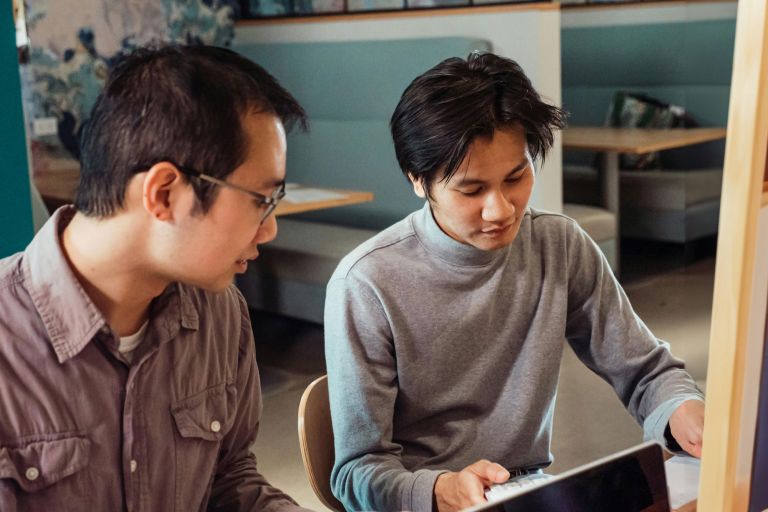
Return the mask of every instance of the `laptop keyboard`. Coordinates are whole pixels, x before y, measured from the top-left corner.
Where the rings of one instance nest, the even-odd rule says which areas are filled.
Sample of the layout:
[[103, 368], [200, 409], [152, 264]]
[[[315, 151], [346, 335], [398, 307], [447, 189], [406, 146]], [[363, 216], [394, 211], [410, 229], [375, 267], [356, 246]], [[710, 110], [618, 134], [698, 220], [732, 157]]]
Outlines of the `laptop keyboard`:
[[542, 473], [533, 474], [520, 476], [502, 484], [498, 484], [494, 485], [485, 492], [485, 496], [489, 503], [505, 499], [516, 495], [535, 486], [547, 481], [553, 476]]

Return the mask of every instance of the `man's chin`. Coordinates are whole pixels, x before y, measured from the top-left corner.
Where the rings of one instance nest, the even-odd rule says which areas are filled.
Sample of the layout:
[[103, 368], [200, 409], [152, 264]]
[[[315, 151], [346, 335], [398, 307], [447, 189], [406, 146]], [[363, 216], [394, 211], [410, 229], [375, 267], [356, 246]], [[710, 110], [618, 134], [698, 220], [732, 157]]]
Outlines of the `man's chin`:
[[511, 244], [515, 239], [517, 234], [517, 230], [514, 226], [509, 233], [505, 233], [504, 236], [498, 237], [490, 237], [482, 233], [477, 234], [473, 239], [472, 245], [480, 250], [491, 251], [501, 249]]
[[486, 242], [477, 243], [473, 244], [477, 249], [485, 251], [495, 251], [503, 248], [509, 245], [513, 241], [503, 242], [490, 242], [484, 241]]

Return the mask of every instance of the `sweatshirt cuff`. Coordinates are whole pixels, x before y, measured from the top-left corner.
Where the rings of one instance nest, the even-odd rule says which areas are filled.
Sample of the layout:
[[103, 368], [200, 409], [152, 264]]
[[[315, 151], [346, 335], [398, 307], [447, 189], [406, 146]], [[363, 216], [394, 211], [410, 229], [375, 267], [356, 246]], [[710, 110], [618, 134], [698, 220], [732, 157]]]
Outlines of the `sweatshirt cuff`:
[[414, 473], [415, 477], [411, 489], [410, 500], [404, 500], [405, 510], [416, 512], [432, 512], [434, 501], [434, 489], [436, 481], [439, 475], [446, 472], [442, 470], [419, 470]]
[[660, 443], [665, 449], [676, 452], [681, 450], [677, 443], [671, 436], [667, 437], [665, 433], [668, 429], [669, 420], [674, 411], [684, 402], [690, 400], [695, 400], [704, 401], [703, 396], [699, 394], [689, 393], [687, 394], [679, 395], [662, 403], [646, 418], [643, 424], [644, 437], [644, 441], [654, 440]]

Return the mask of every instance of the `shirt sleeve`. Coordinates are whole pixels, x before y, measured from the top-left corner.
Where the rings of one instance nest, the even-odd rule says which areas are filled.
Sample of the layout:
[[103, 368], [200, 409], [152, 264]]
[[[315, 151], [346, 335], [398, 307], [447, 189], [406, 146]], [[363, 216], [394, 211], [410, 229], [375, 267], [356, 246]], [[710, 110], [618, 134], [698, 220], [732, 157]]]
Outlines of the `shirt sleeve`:
[[252, 511], [256, 510], [268, 512], [283, 511], [305, 511], [295, 501], [278, 489], [270, 485], [263, 475], [258, 471], [256, 457], [250, 450], [258, 431], [262, 407], [258, 369], [256, 365], [254, 339], [246, 304], [241, 294], [234, 290], [238, 298], [241, 315], [241, 332], [239, 342], [239, 356], [237, 382], [237, 404], [236, 415], [233, 425], [222, 441], [219, 458], [208, 507], [208, 511]]
[[436, 479], [443, 471], [427, 470], [409, 471], [403, 466], [401, 458], [402, 446], [393, 440], [393, 418], [395, 401], [398, 394], [396, 356], [390, 328], [381, 303], [367, 285], [350, 277], [332, 279], [327, 288], [325, 315], [326, 362], [328, 370], [329, 393], [335, 444], [335, 463], [331, 477], [331, 486], [334, 494], [347, 510], [412, 511], [431, 511], [433, 507], [433, 492]]
[[703, 395], [685, 369], [684, 362], [671, 354], [668, 343], [656, 338], [633, 310], [626, 295], [614, 276], [606, 260], [595, 243], [574, 222], [568, 235], [567, 252], [568, 276], [568, 316], [566, 326], [566, 337], [580, 360], [610, 384], [632, 416], [643, 426], [644, 438], [656, 440], [667, 448], [673, 448], [664, 433], [672, 412], [684, 401], [690, 399], [703, 400]]

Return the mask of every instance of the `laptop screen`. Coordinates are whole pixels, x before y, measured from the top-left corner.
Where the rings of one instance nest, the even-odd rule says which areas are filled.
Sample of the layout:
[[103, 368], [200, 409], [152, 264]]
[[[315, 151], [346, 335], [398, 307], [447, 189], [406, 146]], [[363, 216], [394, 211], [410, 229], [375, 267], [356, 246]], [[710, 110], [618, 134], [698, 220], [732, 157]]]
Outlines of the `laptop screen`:
[[536, 511], [561, 512], [670, 512], [669, 502], [661, 446], [651, 441], [567, 472], [511, 498], [474, 509], [491, 512], [532, 512]]

